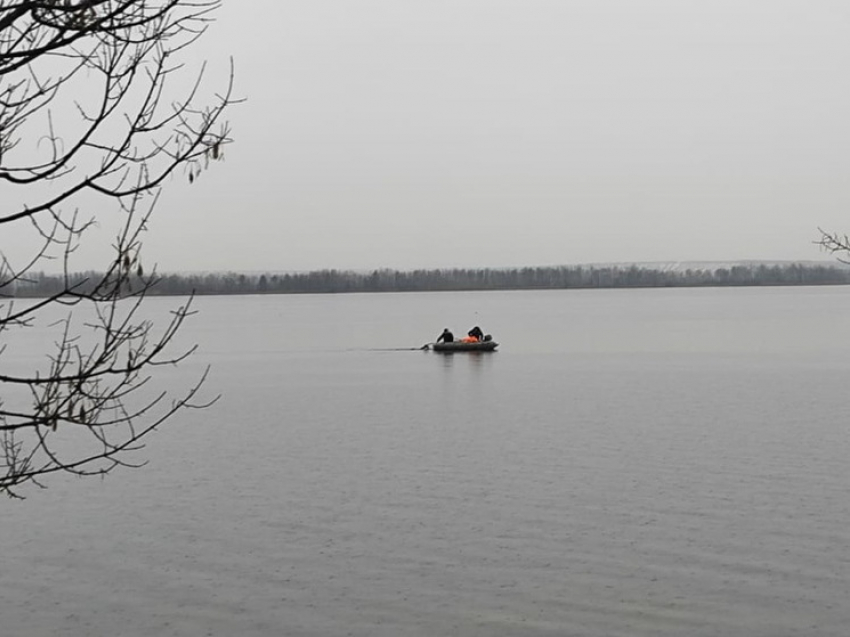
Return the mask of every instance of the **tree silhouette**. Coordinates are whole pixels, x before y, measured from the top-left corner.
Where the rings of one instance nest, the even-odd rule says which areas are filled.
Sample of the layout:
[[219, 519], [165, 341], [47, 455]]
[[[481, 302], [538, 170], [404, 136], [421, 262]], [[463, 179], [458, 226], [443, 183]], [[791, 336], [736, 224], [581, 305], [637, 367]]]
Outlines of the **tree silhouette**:
[[822, 247], [825, 251], [833, 255], [844, 255], [842, 256], [835, 256], [837, 260], [843, 263], [850, 263], [850, 238], [847, 234], [843, 234], [834, 232], [828, 232], [819, 227], [820, 238], [816, 243]]
[[[230, 134], [222, 115], [232, 100], [233, 67], [221, 93], [202, 98], [204, 66], [187, 78], [178, 57], [206, 31], [219, 0], [0, 0], [0, 437], [0, 491], [15, 497], [25, 483], [43, 484], [41, 478], [52, 473], [105, 474], [122, 465], [138, 466], [129, 453], [142, 447], [146, 436], [181, 409], [203, 406], [196, 401], [205, 373], [180, 394], [154, 388], [156, 367], [182, 362], [195, 348], [175, 350], [175, 336], [191, 312], [191, 300], [174, 311], [164, 325], [156, 325], [141, 309], [157, 274], [143, 268], [141, 239], [166, 178], [181, 174], [191, 182], [212, 161], [221, 159]], [[99, 274], [73, 276], [70, 265], [95, 235], [98, 224], [115, 228], [113, 251]], [[63, 273], [54, 289], [38, 301], [14, 301], [15, 289], [28, 284], [47, 264]], [[8, 350], [34, 333], [43, 348], [40, 362], [22, 364]], [[35, 242], [25, 258], [11, 257], [10, 236], [19, 237], [24, 229]]]

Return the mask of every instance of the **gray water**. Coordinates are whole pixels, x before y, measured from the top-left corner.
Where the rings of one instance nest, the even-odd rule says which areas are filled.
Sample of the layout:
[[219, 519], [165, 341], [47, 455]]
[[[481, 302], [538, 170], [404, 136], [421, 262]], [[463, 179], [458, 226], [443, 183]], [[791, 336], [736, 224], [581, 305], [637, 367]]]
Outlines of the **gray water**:
[[[850, 417], [846, 391], [850, 377], [850, 288], [577, 291], [202, 298], [184, 337], [200, 344], [200, 354], [166, 380], [179, 382], [212, 363], [208, 394], [222, 393], [221, 401], [208, 411], [186, 413], [154, 436], [138, 458], [151, 461], [143, 469], [119, 471], [106, 479], [51, 478], [47, 490], [28, 490], [26, 501], [1, 501], [0, 624], [1, 635], [218, 636], [574, 635], [579, 636], [842, 636], [850, 629]], [[447, 326], [459, 333], [478, 323], [502, 344], [494, 355], [452, 355], [383, 349], [421, 346]], [[151, 308], [165, 310], [176, 301], [156, 298]]]

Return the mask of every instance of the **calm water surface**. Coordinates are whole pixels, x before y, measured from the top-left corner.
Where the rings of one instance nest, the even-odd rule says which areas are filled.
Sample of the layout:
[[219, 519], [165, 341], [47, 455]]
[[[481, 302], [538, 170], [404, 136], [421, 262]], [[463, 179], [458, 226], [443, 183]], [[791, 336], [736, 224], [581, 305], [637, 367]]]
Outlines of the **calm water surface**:
[[[209, 393], [223, 393], [214, 409], [186, 414], [153, 437], [143, 455], [151, 464], [99, 480], [52, 479], [46, 491], [28, 491], [28, 500], [1, 502], [0, 635], [338, 636], [456, 635], [697, 636], [847, 636], [850, 623], [850, 420], [846, 398], [850, 375], [850, 288], [764, 289], [583, 291], [201, 298], [201, 313], [185, 331], [202, 351], [167, 381], [176, 383], [212, 363]], [[443, 355], [418, 351], [386, 351], [431, 342], [446, 325], [461, 333], [477, 323], [503, 344], [495, 355]], [[153, 309], [165, 310], [176, 301], [156, 298]]]

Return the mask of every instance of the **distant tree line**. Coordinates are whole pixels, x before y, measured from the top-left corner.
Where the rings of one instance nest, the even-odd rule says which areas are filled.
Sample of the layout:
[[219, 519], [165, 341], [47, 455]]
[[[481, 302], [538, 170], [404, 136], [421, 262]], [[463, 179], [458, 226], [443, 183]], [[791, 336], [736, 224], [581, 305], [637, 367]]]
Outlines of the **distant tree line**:
[[[325, 293], [451, 291], [492, 290], [616, 288], [743, 286], [833, 285], [850, 283], [850, 268], [837, 264], [820, 265], [800, 263], [781, 264], [750, 264], [723, 266], [715, 268], [671, 269], [632, 265], [614, 266], [570, 266], [493, 269], [468, 269], [464, 268], [403, 271], [385, 269], [363, 272], [329, 269], [302, 273], [262, 274], [226, 273], [156, 275], [154, 285], [147, 290], [147, 294], [168, 295], [288, 294]], [[32, 272], [26, 280], [19, 280], [11, 294], [17, 297], [46, 297], [68, 288], [83, 292], [103, 275], [90, 271], [66, 276]], [[125, 283], [132, 288], [132, 279]]]

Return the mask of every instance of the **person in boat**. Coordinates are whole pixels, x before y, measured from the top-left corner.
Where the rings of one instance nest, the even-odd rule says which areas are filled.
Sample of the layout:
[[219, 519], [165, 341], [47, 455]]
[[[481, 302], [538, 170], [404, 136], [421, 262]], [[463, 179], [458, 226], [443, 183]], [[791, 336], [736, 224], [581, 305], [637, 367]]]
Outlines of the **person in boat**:
[[441, 334], [437, 339], [436, 342], [439, 343], [441, 342], [450, 343], [454, 341], [454, 336], [451, 331], [446, 327]]
[[481, 342], [484, 338], [484, 334], [479, 326], [474, 326], [468, 333], [468, 337], [475, 340], [470, 342]]

